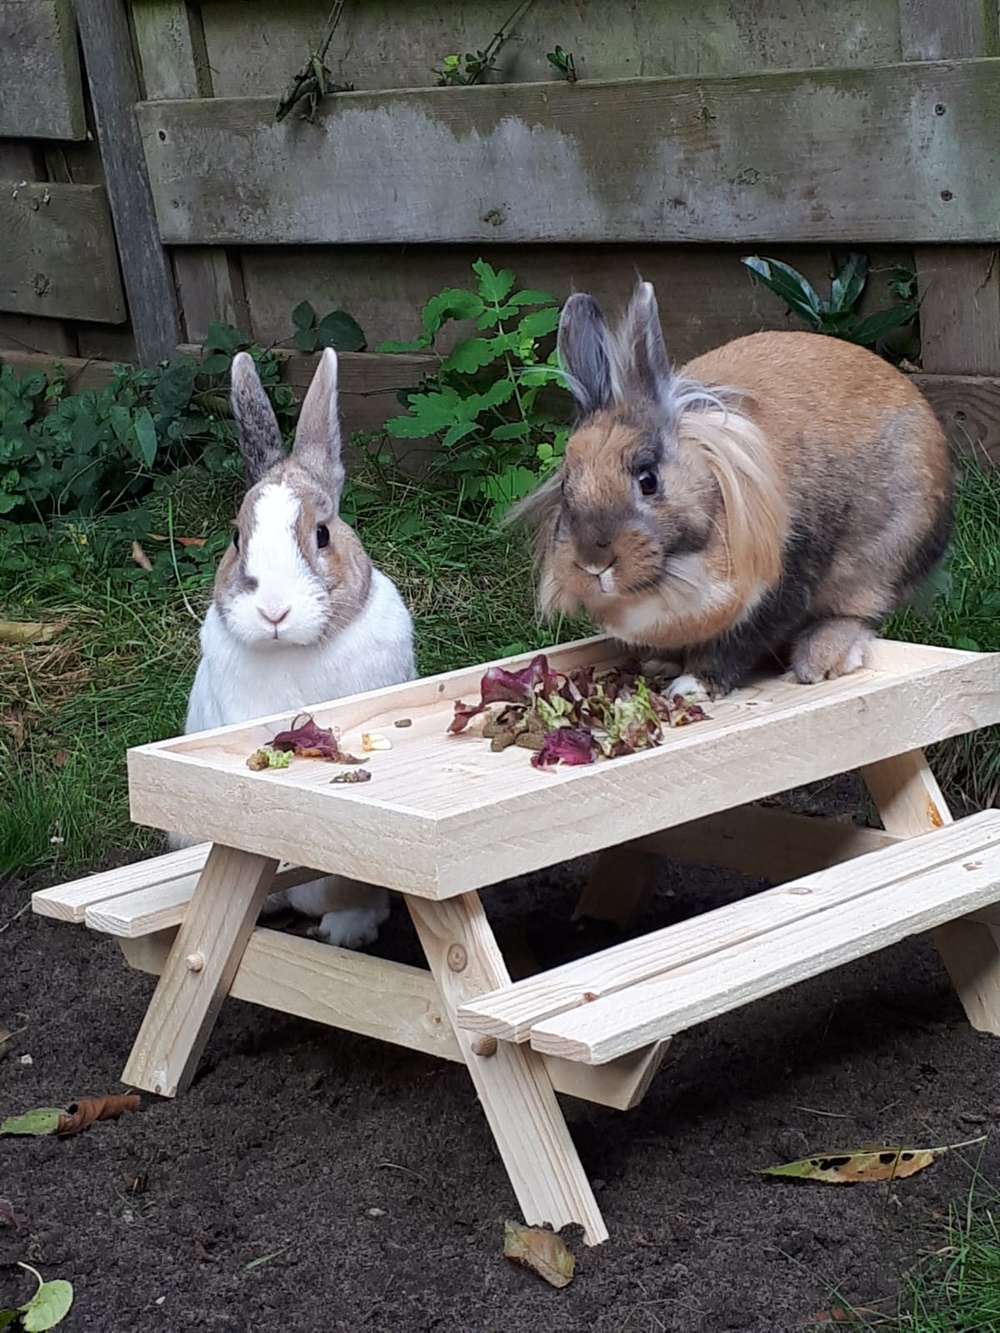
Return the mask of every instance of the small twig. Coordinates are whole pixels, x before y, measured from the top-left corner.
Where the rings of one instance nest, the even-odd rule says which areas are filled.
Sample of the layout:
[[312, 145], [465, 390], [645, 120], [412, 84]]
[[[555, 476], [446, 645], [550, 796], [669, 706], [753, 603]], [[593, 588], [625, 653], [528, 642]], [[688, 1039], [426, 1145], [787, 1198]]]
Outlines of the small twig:
[[378, 1168], [396, 1170], [410, 1175], [418, 1179], [429, 1187], [430, 1183], [427, 1177], [418, 1172], [413, 1169], [401, 1164], [397, 1164], [389, 1161], [381, 1161], [376, 1164]]
[[[0, 927], [0, 934], [4, 933], [13, 923], [29, 909], [30, 905], [30, 900], [19, 908], [11, 918]], [[17, 1031], [23, 1031], [23, 1028]], [[16, 1033], [11, 1035], [17, 1035]]]
[[835, 1118], [850, 1119], [854, 1117], [847, 1113], [839, 1113], [797, 1104], [793, 1109], [804, 1112], [824, 1117]]
[[325, 64], [325, 58], [344, 11], [346, 0], [335, 0], [328, 17], [323, 40], [315, 51], [311, 52], [284, 95], [280, 99], [275, 110], [275, 121], [280, 123], [303, 99], [307, 104], [307, 110], [303, 117], [312, 121], [319, 101], [331, 91], [338, 91], [335, 87], [329, 87], [327, 81], [330, 73]]
[[484, 53], [484, 59], [476, 70], [470, 81], [470, 85], [478, 84], [481, 78], [492, 65], [503, 44], [508, 40], [511, 28], [523, 16], [534, 0], [523, 0], [494, 34]]

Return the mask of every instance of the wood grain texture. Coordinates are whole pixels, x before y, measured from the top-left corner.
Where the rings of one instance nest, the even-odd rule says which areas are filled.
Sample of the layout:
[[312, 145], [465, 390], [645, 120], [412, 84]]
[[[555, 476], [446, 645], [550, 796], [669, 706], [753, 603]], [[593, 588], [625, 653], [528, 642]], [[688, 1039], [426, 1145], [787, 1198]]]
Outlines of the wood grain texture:
[[[944, 922], [935, 933], [935, 942], [972, 1027], [1000, 1036], [1000, 931], [994, 925], [970, 920]], [[862, 774], [887, 830], [903, 838], [917, 837], [927, 830], [952, 824], [952, 817], [939, 786], [921, 751], [912, 751], [881, 763], [864, 767]]]
[[920, 295], [921, 360], [925, 371], [947, 375], [997, 375], [1000, 371], [1000, 257], [993, 247], [916, 247], [914, 254]]
[[618, 996], [618, 1008], [628, 1011], [634, 987], [744, 946], [762, 955], [780, 952], [770, 941], [775, 934], [806, 920], [817, 937], [826, 937], [828, 913], [848, 906], [862, 916], [867, 910], [867, 898], [890, 885], [906, 883], [932, 870], [952, 867], [958, 857], [969, 859], [978, 848], [1000, 842], [1000, 812], [967, 819], [941, 837], [924, 836], [917, 845], [905, 838], [892, 846], [784, 884], [518, 982], [495, 993], [478, 996], [461, 1007], [458, 1020], [463, 1029], [512, 1041], [525, 1042], [539, 1024], [560, 1014]]
[[947, 242], [1000, 240], [1000, 220], [993, 195], [994, 127], [1000, 104], [1000, 62], [981, 60], [709, 79], [659, 79], [341, 94], [322, 110], [315, 124], [273, 121], [273, 98], [147, 103], [138, 109], [162, 237], [170, 243], [577, 242]]
[[0, 137], [10, 137], [76, 140], [87, 136], [72, 0], [0, 0]]
[[138, 359], [145, 366], [172, 355], [178, 341], [179, 328], [173, 278], [158, 234], [135, 109], [139, 92], [125, 7], [121, 0], [89, 0], [78, 6], [77, 19], [83, 47], [94, 115], [127, 294]]
[[[503, 1042], [489, 1058], [474, 1054], [472, 1037], [454, 1026], [456, 1036], [524, 1218], [530, 1224], [548, 1224], [557, 1230], [573, 1222], [583, 1226], [585, 1243], [592, 1245], [607, 1239], [607, 1229], [569, 1133], [543, 1062], [530, 1049]], [[445, 1010], [454, 1025], [458, 1007], [471, 996], [509, 983], [509, 976], [478, 895], [470, 892], [444, 904], [406, 900]]]
[[[700, 0], [695, 12], [686, 0], [616, 0], [613, 5], [576, 3], [568, 10], [563, 0], [535, 0], [514, 26], [498, 57], [495, 79], [506, 84], [556, 78], [545, 56], [558, 42], [574, 51], [580, 78], [617, 78], [681, 74], [735, 74], [764, 69], [883, 64], [899, 58], [899, 22], [895, 0], [840, 0], [835, 6], [819, 0], [769, 0], [764, 4], [735, 0]], [[435, 0], [368, 0], [348, 5], [327, 59], [337, 80], [365, 88], [428, 86], [445, 52], [477, 50], [509, 18], [514, 5], [506, 0], [487, 0], [443, 6]], [[277, 97], [318, 37], [325, 11], [312, 0], [285, 0], [279, 5], [248, 4], [245, 0], [212, 0], [201, 7], [218, 96], [239, 96], [249, 88]]]
[[148, 889], [152, 885], [168, 885], [177, 880], [199, 875], [206, 862], [209, 849], [208, 844], [194, 846], [147, 859], [38, 891], [32, 894], [32, 910], [35, 914], [73, 923], [83, 923], [87, 909], [105, 901]]
[[[228, 994], [230, 997], [463, 1064], [465, 1057], [443, 1010], [436, 984], [428, 970], [391, 962], [258, 927], [251, 936]], [[630, 1110], [642, 1100], [666, 1055], [669, 1043], [659, 1043], [597, 1068], [553, 1058], [543, 1060], [552, 1085], [558, 1093], [618, 1110]], [[120, 937], [118, 942], [130, 967], [155, 975], [162, 974], [177, 932], [175, 927], [139, 937]]]
[[[373, 781], [361, 788], [330, 787], [326, 765], [300, 764], [259, 775], [245, 769], [246, 754], [271, 739], [288, 715], [134, 749], [128, 754], [132, 816], [138, 822], [218, 840], [423, 896], [441, 898], [613, 845], [996, 722], [1000, 718], [1000, 657], [882, 641], [873, 646], [870, 669], [807, 689], [786, 678], [766, 678], [713, 704], [710, 720], [674, 732], [655, 750], [590, 767], [539, 772], [517, 750], [495, 755], [478, 735], [447, 736], [453, 701], [477, 689], [483, 666], [326, 704], [312, 710], [320, 724], [341, 726], [345, 745], [360, 744], [360, 730], [381, 730], [393, 736], [393, 751], [372, 758]], [[592, 642], [551, 651], [556, 665], [613, 659], [613, 647]], [[401, 715], [411, 718], [411, 728], [395, 732], [392, 721]]]
[[[811, 917], [769, 931], [765, 937], [747, 940], [628, 988], [625, 994], [586, 1004], [535, 1025], [530, 1036], [534, 1050], [595, 1064], [685, 1029], [945, 923], [1000, 900], [1000, 813], [988, 812], [936, 833], [925, 842], [927, 865], [902, 877], [896, 870], [906, 852], [902, 846], [878, 852], [822, 874], [839, 876], [844, 885], [868, 876], [870, 866], [879, 861], [886, 875], [882, 885]], [[936, 848], [948, 842], [955, 851], [954, 860], [939, 863]]]
[[0, 309], [36, 316], [74, 318], [112, 322], [124, 320], [126, 312], [119, 275], [114, 235], [105, 190], [100, 186], [0, 180], [0, 231], [4, 238], [4, 261], [0, 269]]
[[[212, 848], [138, 1034], [121, 1080], [127, 1084], [166, 1097], [174, 1097], [189, 1085], [221, 1005], [227, 994], [274, 876], [278, 861], [219, 845]], [[200, 954], [203, 966], [193, 971], [187, 961]]]
[[956, 453], [960, 456], [972, 458], [984, 465], [1000, 465], [1000, 377], [931, 375], [924, 374], [913, 377], [933, 407]]
[[[997, 254], [993, 248], [918, 247], [913, 255], [920, 297], [921, 359], [924, 369], [935, 374], [1000, 374], [1000, 273], [997, 269]], [[997, 6], [978, 0], [900, 0], [901, 52], [904, 60], [928, 61], [1000, 56]], [[953, 109], [943, 100], [935, 105], [935, 113], [945, 119]]]

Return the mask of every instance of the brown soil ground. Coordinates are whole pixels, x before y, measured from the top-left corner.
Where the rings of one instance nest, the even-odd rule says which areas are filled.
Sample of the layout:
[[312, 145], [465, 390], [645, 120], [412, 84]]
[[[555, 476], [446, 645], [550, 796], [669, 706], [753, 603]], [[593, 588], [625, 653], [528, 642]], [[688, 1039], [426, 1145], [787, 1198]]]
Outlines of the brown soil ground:
[[[561, 1293], [500, 1259], [503, 1220], [517, 1208], [464, 1070], [232, 1001], [225, 1006], [191, 1091], [174, 1103], [145, 1097], [142, 1111], [68, 1140], [0, 1139], [0, 1192], [26, 1220], [20, 1234], [0, 1225], [0, 1306], [26, 1300], [34, 1286], [16, 1259], [74, 1283], [77, 1298], [64, 1333], [435, 1330], [445, 1333], [611, 1333], [776, 1333], [811, 1326], [813, 1314], [833, 1305], [832, 1286], [862, 1305], [893, 1295], [899, 1274], [972, 1177], [958, 1155], [896, 1186], [826, 1187], [767, 1181], [758, 1169], [814, 1151], [876, 1142], [933, 1145], [971, 1139], [1000, 1123], [1000, 1045], [969, 1030], [930, 943], [920, 939], [802, 985], [684, 1035], [641, 1107], [627, 1115], [567, 1101], [568, 1120], [613, 1235], [609, 1244], [588, 1251], [577, 1240], [578, 1276]], [[0, 935], [0, 1023], [26, 1013], [27, 1030], [0, 1065], [0, 1115], [113, 1091], [154, 982], [128, 969], [112, 940], [26, 914]], [[495, 888], [487, 901], [498, 928], [522, 927], [543, 963], [600, 946], [608, 936], [567, 925], [586, 867], [574, 865]], [[740, 897], [760, 885], [717, 872], [664, 866], [646, 930]], [[397, 907], [378, 949], [388, 957], [420, 962], [405, 912]], [[0, 925], [12, 916], [30, 885], [12, 879], [0, 887]], [[996, 1135], [981, 1163], [987, 1179], [999, 1176]]]

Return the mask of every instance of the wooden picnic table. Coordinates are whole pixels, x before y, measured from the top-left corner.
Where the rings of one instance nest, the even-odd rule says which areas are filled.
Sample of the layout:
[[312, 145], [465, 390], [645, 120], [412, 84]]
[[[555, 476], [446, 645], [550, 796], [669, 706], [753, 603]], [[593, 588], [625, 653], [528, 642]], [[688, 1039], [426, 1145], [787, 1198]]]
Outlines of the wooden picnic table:
[[[562, 1116], [557, 1092], [626, 1110], [641, 1100], [673, 1036], [694, 1025], [919, 932], [930, 930], [972, 1025], [1000, 1035], [1000, 810], [954, 822], [922, 753], [926, 745], [1000, 721], [1000, 656], [879, 640], [864, 671], [807, 688], [786, 677], [766, 677], [709, 706], [709, 720], [667, 732], [661, 747], [588, 766], [537, 770], [520, 747], [496, 754], [476, 731], [447, 735], [455, 699], [476, 699], [483, 665], [310, 708], [320, 726], [339, 728], [345, 750], [359, 752], [361, 731], [382, 731], [393, 747], [365, 758], [373, 779], [360, 785], [331, 785], [329, 764], [299, 759], [283, 770], [249, 771], [246, 757], [291, 722], [287, 714], [139, 747], [128, 755], [131, 817], [138, 823], [199, 837], [200, 845], [33, 895], [34, 911], [116, 935], [130, 964], [160, 976], [122, 1077], [131, 1086], [172, 1098], [190, 1082], [221, 1005], [228, 995], [466, 1064], [527, 1222], [581, 1225], [590, 1244], [607, 1238], [606, 1226]], [[647, 901], [656, 856], [730, 867], [770, 878], [777, 887], [512, 983], [477, 890], [588, 853], [600, 853], [578, 910], [627, 925]], [[338, 872], [400, 892], [417, 930], [429, 971], [257, 926], [266, 894], [315, 872]], [[753, 804], [784, 790], [859, 768], [884, 824], [882, 831]], [[557, 669], [622, 660], [621, 648], [597, 638], [548, 652]]]

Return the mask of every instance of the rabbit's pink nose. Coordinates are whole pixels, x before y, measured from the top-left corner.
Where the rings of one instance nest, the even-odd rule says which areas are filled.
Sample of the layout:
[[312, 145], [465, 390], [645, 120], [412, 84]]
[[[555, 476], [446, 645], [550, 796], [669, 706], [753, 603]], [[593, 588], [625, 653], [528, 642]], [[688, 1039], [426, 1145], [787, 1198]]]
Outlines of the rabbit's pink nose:
[[270, 624], [276, 627], [282, 623], [288, 616], [290, 612], [290, 607], [279, 608], [275, 607], [261, 607], [257, 607], [259, 615]]

